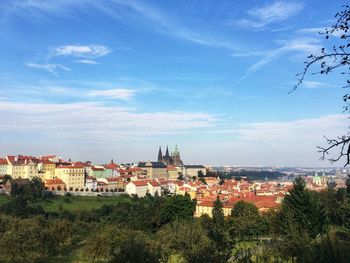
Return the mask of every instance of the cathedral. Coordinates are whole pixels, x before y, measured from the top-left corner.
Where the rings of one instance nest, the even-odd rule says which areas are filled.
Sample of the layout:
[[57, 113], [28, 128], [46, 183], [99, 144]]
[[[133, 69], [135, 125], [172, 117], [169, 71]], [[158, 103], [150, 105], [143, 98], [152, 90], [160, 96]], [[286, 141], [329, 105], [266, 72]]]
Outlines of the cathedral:
[[161, 147], [159, 147], [158, 158], [158, 162], [162, 162], [166, 164], [167, 165], [172, 165], [178, 167], [182, 167], [183, 165], [183, 163], [180, 157], [180, 154], [176, 145], [174, 150], [170, 156], [168, 148], [168, 146], [167, 146], [165, 155], [163, 156], [162, 152]]

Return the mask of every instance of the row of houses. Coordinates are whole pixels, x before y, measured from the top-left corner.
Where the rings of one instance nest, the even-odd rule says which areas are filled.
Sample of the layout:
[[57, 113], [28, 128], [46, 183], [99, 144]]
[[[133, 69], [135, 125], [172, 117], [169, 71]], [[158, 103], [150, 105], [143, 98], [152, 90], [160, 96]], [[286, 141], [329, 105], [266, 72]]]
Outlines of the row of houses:
[[92, 190], [101, 189], [103, 190], [108, 189], [125, 189], [127, 178], [137, 176], [143, 178], [155, 180], [158, 179], [170, 179], [174, 180], [178, 178], [180, 174], [190, 177], [198, 175], [199, 171], [204, 175], [207, 169], [201, 165], [187, 165], [179, 167], [165, 165], [163, 162], [141, 162], [137, 164], [117, 165], [111, 159], [110, 163], [102, 165], [94, 165], [90, 162], [79, 162], [65, 161], [61, 158], [54, 155], [43, 156], [39, 157], [19, 155], [17, 156], [7, 156], [4, 158], [0, 158], [0, 175], [9, 175], [14, 179], [27, 179], [31, 180], [35, 177], [41, 178], [45, 183], [46, 188], [50, 190], [65, 189], [76, 191], [86, 189]]

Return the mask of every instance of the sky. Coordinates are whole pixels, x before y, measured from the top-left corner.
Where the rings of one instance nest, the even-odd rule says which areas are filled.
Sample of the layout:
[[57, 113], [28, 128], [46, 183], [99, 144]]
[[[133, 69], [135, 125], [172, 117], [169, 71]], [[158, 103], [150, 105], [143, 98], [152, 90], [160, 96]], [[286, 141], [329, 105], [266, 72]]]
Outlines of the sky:
[[146, 160], [156, 160], [159, 146], [173, 148], [178, 145], [184, 164], [232, 165], [329, 166], [328, 162], [320, 162], [316, 147], [326, 144], [323, 136], [334, 137], [348, 132], [348, 116], [342, 112], [342, 97], [345, 80], [337, 72], [330, 75], [308, 74], [302, 86], [289, 95], [297, 79], [295, 75], [302, 71], [307, 55], [319, 52], [324, 45], [327, 49], [336, 38], [328, 40], [318, 33], [336, 22], [334, 16], [347, 1], [337, 0], [256, 1], [206, 0], [143, 1], [101, 0], [1, 0], [0, 10], [0, 155], [17, 154], [37, 155], [56, 154], [69, 159], [102, 163], [113, 159], [119, 163]]

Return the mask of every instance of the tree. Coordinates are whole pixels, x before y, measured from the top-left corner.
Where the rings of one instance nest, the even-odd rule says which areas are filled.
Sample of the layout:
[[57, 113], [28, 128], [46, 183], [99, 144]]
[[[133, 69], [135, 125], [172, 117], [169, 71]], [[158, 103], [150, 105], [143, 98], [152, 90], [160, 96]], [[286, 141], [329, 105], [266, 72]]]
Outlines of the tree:
[[209, 237], [215, 245], [216, 249], [216, 254], [217, 262], [226, 262], [229, 257], [231, 253], [231, 240], [229, 239], [229, 235], [224, 216], [223, 205], [218, 195], [212, 211], [212, 219], [208, 217], [202, 217], [201, 220], [204, 229], [206, 230]]
[[190, 221], [186, 222], [176, 220], [176, 221], [166, 225], [159, 230], [157, 234], [157, 238], [163, 246], [163, 250], [166, 255], [179, 255], [183, 257], [186, 261], [190, 263], [203, 262], [218, 262], [214, 256], [215, 254], [215, 247], [212, 242], [207, 235], [204, 229], [201, 225], [194, 221]]
[[[340, 70], [341, 75], [350, 75], [350, 36], [349, 32], [350, 14], [350, 6], [344, 6], [344, 10], [336, 14], [337, 22], [329, 28], [325, 29], [324, 35], [327, 40], [338, 40], [338, 42], [335, 41], [331, 49], [324, 47], [321, 50], [320, 54], [312, 54], [308, 56], [303, 72], [297, 74], [298, 79], [291, 92], [295, 91], [303, 82], [307, 74], [315, 65], [319, 65], [320, 69], [317, 73], [326, 75]], [[321, 160], [327, 160], [333, 163], [345, 158], [345, 166], [350, 165], [350, 134], [348, 133], [332, 139], [325, 137], [326, 141], [326, 146], [318, 147], [321, 156]], [[344, 112], [349, 112], [350, 108], [350, 93], [344, 93], [343, 99], [345, 103]], [[342, 88], [350, 88], [350, 79], [348, 79], [345, 86]], [[334, 151], [336, 151], [335, 157], [334, 155]]]
[[189, 195], [186, 194], [185, 196], [179, 195], [175, 195], [171, 197], [166, 198], [164, 206], [162, 207], [160, 212], [162, 225], [163, 224], [165, 224], [175, 220], [176, 219], [180, 219], [187, 220], [192, 219], [194, 211], [195, 211], [195, 203], [191, 200]]
[[93, 234], [88, 238], [83, 249], [84, 255], [89, 258], [94, 262], [96, 259], [113, 263], [131, 263], [135, 262], [146, 263], [155, 263], [160, 261], [161, 256], [161, 252], [158, 245], [154, 242], [146, 235], [140, 231], [122, 228], [119, 226], [112, 225], [114, 226], [108, 226]]
[[223, 226], [225, 222], [224, 219], [223, 205], [222, 204], [219, 198], [219, 196], [217, 196], [217, 198], [215, 202], [214, 201], [214, 206], [212, 212], [213, 219], [215, 224], [218, 226]]
[[231, 212], [230, 229], [230, 234], [232, 239], [236, 239], [240, 241], [249, 239], [254, 238], [266, 233], [268, 230], [268, 224], [266, 218], [260, 216], [259, 212], [257, 208], [254, 204], [248, 202], [242, 201], [238, 201], [235, 205]]
[[42, 229], [45, 227], [44, 222], [41, 218], [23, 219], [18, 219], [11, 217], [8, 221], [3, 233], [0, 236], [0, 260], [4, 259], [8, 262], [36, 262], [36, 259], [44, 254], [43, 247], [43, 234]]
[[323, 217], [324, 214], [320, 212], [319, 207], [312, 195], [306, 188], [305, 181], [299, 176], [293, 183], [293, 187], [285, 197], [280, 210], [277, 214], [273, 225], [278, 236], [279, 236], [277, 244], [278, 251], [284, 256], [294, 260], [295, 258], [300, 262], [306, 262], [306, 260], [309, 256], [311, 252], [311, 243], [316, 237], [323, 233], [324, 229], [323, 227], [325, 219]]

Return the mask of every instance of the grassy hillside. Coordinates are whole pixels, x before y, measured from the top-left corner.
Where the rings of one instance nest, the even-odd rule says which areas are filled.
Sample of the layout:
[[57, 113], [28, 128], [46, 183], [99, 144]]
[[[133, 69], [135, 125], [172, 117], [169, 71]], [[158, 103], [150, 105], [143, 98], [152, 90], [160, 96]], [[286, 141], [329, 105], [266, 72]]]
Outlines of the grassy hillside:
[[[38, 202], [44, 209], [45, 211], [50, 212], [55, 212], [61, 210], [67, 210], [72, 212], [80, 210], [84, 210], [88, 211], [93, 209], [97, 209], [101, 207], [106, 204], [107, 205], [113, 205], [117, 204], [121, 202], [130, 202], [130, 198], [126, 196], [101, 197], [95, 197], [73, 196], [56, 196], [43, 201]], [[0, 197], [0, 206], [5, 203], [9, 201], [9, 197], [1, 194]]]

